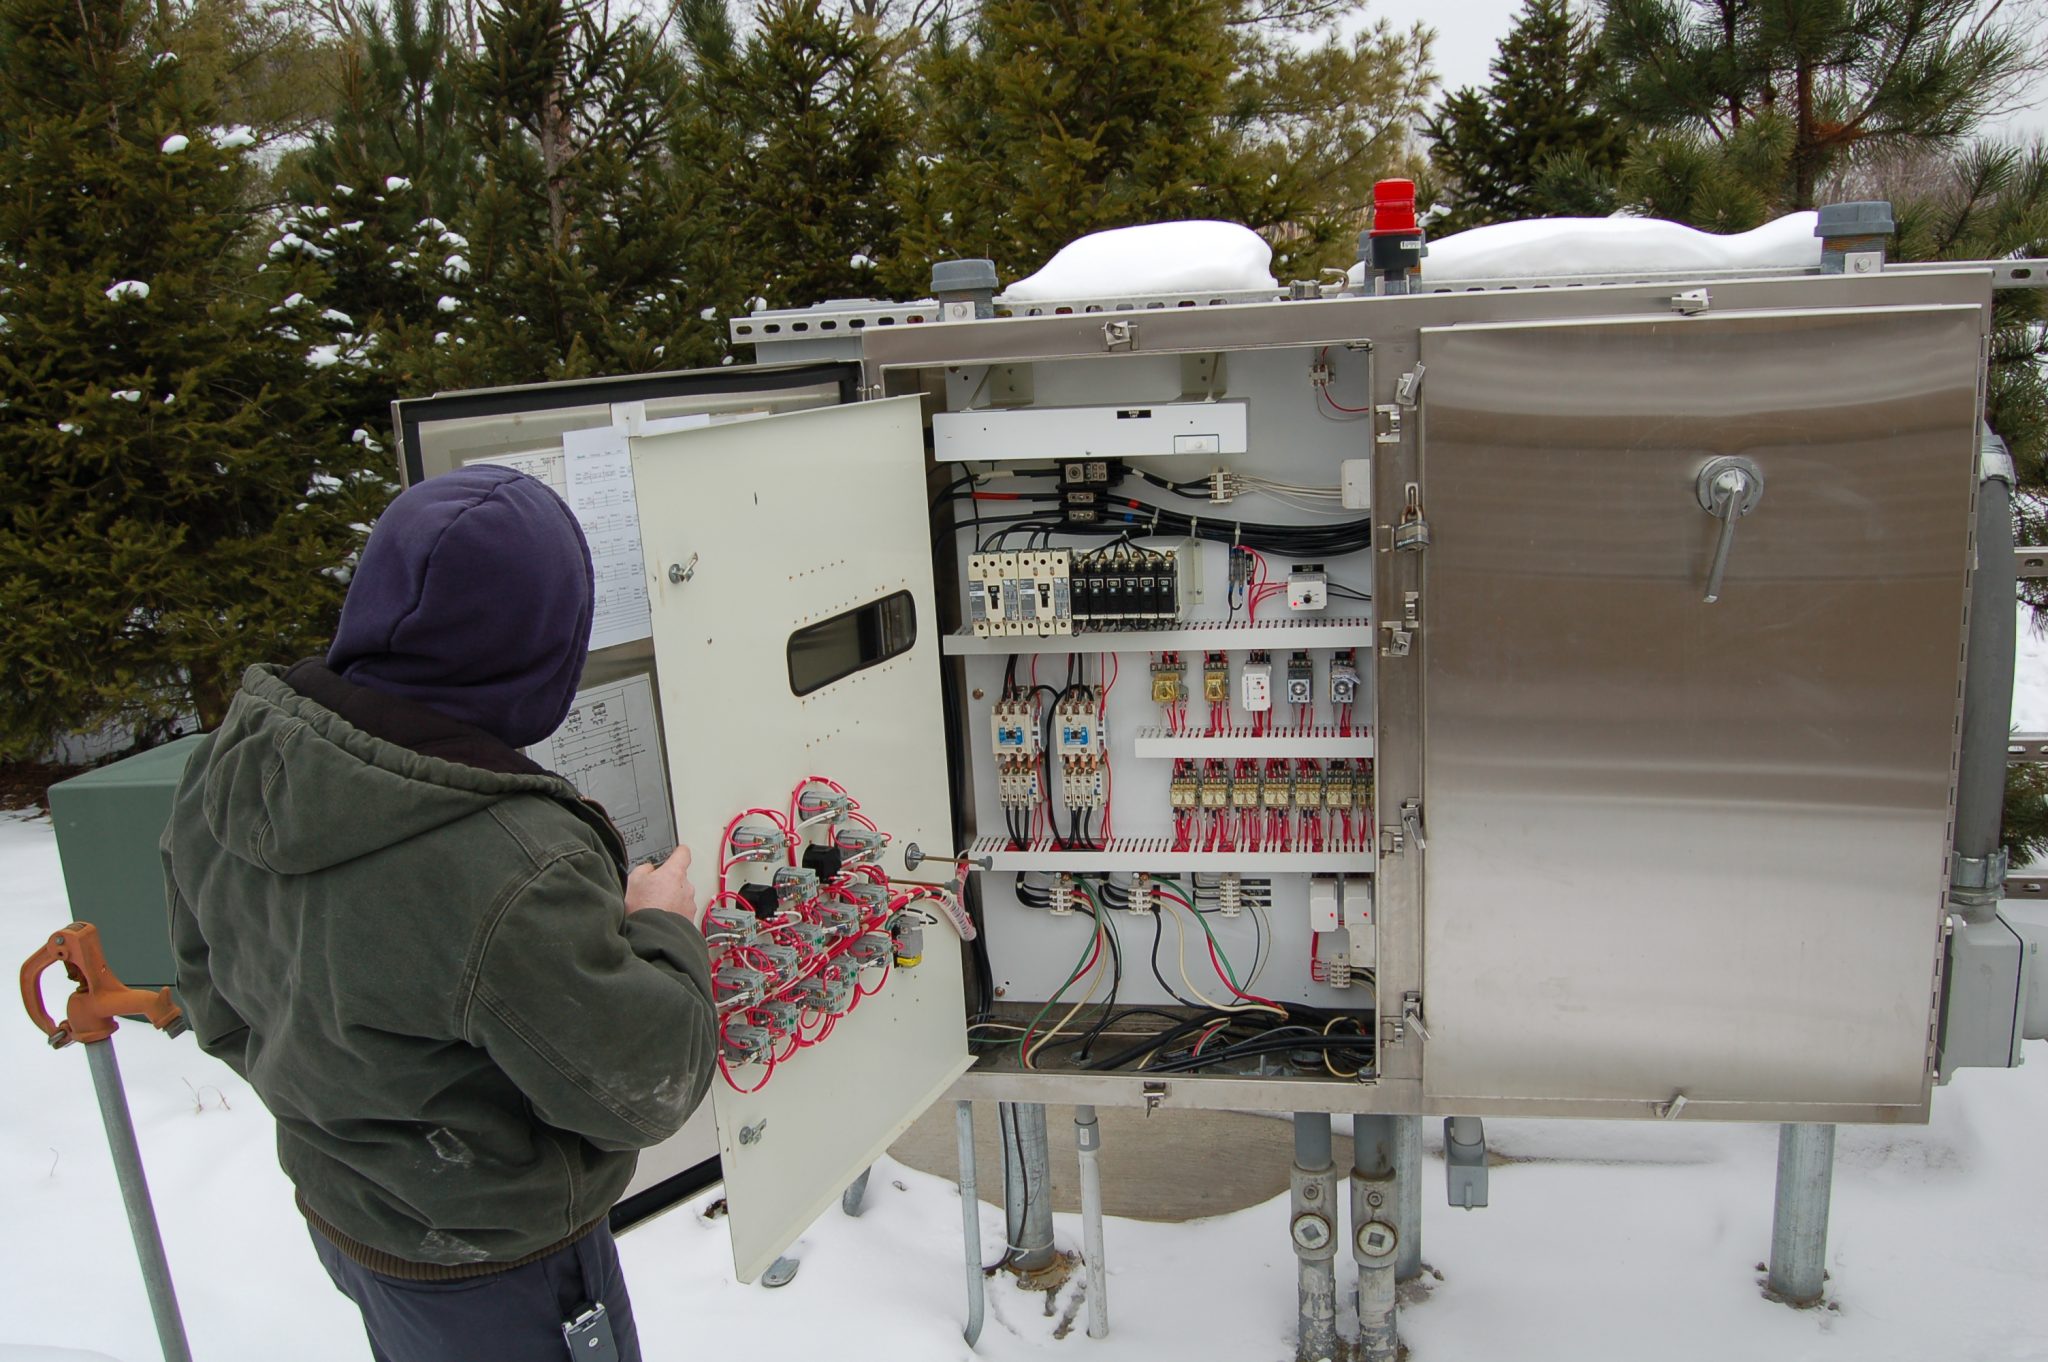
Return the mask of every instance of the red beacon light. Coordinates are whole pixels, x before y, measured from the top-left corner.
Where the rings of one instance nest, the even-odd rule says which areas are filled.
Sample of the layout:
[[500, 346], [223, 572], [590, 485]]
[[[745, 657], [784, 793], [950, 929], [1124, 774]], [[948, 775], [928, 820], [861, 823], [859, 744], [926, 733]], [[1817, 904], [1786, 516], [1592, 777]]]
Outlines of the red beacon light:
[[1421, 262], [1426, 251], [1424, 236], [1415, 211], [1416, 194], [1413, 180], [1390, 179], [1377, 182], [1373, 193], [1373, 214], [1370, 228], [1359, 239], [1359, 257], [1365, 265], [1364, 283], [1367, 293], [1402, 294], [1413, 292], [1421, 274]]

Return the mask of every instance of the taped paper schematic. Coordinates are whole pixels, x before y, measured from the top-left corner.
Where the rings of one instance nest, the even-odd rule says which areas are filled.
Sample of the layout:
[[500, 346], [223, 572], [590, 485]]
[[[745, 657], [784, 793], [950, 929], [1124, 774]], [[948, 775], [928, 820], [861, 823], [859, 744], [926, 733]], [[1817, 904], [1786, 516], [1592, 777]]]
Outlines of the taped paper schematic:
[[579, 691], [567, 718], [552, 736], [526, 749], [529, 758], [570, 780], [584, 796], [602, 805], [625, 838], [629, 864], [650, 856], [665, 856], [676, 844], [672, 810], [662, 762], [651, 677], [644, 673]]
[[624, 431], [608, 426], [567, 432], [562, 436], [568, 503], [583, 528], [591, 553], [595, 578], [595, 604], [591, 645], [592, 651], [650, 636], [651, 624], [628, 441]]
[[549, 486], [556, 494], [567, 499], [567, 484], [563, 452], [558, 448], [487, 455], [465, 460], [465, 467], [486, 464], [503, 466], [535, 478]]

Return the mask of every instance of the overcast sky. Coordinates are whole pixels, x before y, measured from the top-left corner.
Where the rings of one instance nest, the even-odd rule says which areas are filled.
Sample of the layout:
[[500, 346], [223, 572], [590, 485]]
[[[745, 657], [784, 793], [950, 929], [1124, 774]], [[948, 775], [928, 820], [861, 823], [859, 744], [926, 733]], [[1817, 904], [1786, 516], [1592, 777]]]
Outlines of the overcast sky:
[[[1384, 17], [1402, 28], [1418, 19], [1436, 30], [1435, 60], [1446, 90], [1483, 82], [1500, 37], [1508, 30], [1521, 0], [1375, 0], [1367, 12], [1369, 18]], [[2028, 136], [2048, 131], [2048, 75], [2034, 81], [2024, 109], [2010, 116], [1996, 131], [2012, 135]]]

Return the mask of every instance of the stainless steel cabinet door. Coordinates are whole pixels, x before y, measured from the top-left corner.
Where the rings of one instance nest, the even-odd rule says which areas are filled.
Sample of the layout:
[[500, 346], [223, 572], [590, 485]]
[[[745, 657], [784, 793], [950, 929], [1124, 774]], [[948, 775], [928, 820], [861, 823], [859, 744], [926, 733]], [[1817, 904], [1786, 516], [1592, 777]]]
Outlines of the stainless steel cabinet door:
[[[1425, 329], [1421, 499], [1434, 539], [1424, 552], [1425, 1086], [1437, 1107], [1650, 1115], [1682, 1095], [1685, 1115], [1924, 1120], [1972, 535], [1981, 308], [1929, 307]], [[1706, 600], [1730, 496], [1749, 502], [1732, 527], [1717, 601]], [[1734, 459], [1741, 478], [1700, 480], [1714, 459]]]

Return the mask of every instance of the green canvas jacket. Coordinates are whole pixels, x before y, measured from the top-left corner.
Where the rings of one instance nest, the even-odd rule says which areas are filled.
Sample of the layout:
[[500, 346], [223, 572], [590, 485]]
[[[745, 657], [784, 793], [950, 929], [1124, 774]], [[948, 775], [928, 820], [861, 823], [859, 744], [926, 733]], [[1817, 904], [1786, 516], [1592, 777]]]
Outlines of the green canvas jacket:
[[593, 1226], [627, 1186], [639, 1151], [672, 1135], [704, 1096], [713, 1070], [715, 1025], [705, 943], [689, 921], [665, 912], [624, 913], [622, 844], [607, 819], [569, 784], [483, 733], [415, 704], [352, 686], [313, 662], [292, 669], [251, 668], [220, 729], [195, 748], [163, 839], [178, 997], [202, 1047], [244, 1075], [277, 1120], [279, 1158], [312, 1225], [369, 1267], [407, 1277], [469, 1275], [537, 1257]]

